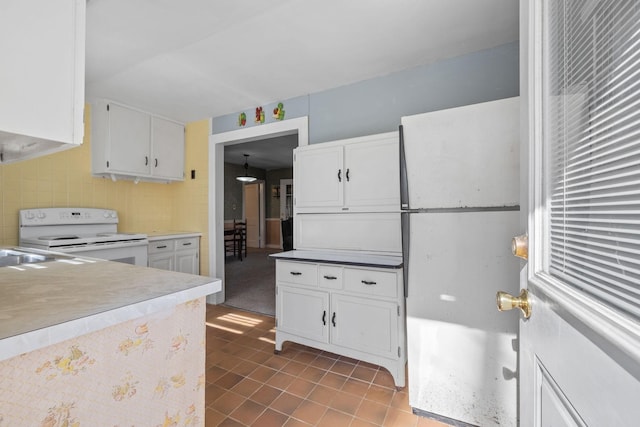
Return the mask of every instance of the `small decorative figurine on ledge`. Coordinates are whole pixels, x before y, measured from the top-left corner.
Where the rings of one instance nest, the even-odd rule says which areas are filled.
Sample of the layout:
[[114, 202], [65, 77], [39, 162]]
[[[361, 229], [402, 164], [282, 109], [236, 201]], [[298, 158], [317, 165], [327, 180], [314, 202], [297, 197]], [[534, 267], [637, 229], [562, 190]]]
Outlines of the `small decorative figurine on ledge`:
[[283, 120], [285, 115], [284, 106], [283, 108], [283, 103], [278, 103], [277, 107], [273, 109], [273, 118], [277, 119], [278, 120]]
[[262, 107], [257, 107], [255, 111], [255, 123], [264, 123], [265, 119], [265, 115]]

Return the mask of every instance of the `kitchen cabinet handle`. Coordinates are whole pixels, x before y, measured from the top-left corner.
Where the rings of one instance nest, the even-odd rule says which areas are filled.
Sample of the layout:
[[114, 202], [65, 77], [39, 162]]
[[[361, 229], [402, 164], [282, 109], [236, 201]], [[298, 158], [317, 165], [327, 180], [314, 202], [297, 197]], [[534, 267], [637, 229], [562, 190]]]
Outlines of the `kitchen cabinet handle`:
[[338, 175], [337, 175], [339, 183], [340, 182], [342, 182], [341, 173], [341, 169], [338, 170]]
[[145, 156], [145, 166], [148, 165], [148, 156]]
[[334, 312], [332, 318], [332, 323], [335, 328], [336, 326], [336, 321], [335, 323], [336, 317], [336, 312]]
[[350, 179], [349, 176], [349, 169], [347, 169], [346, 172], [346, 179], [348, 183]]
[[156, 157], [155, 162], [155, 167], [158, 167], [158, 160]]
[[160, 245], [162, 246], [158, 246], [155, 248], [160, 249], [167, 248], [167, 246], [165, 245]]
[[327, 313], [325, 309], [323, 312], [322, 321], [324, 326], [325, 324], [326, 326], [326, 315]]
[[291, 271], [290, 274], [295, 276], [299, 276], [303, 274], [300, 272], [295, 271]]
[[190, 242], [186, 242], [188, 243], [183, 243], [183, 246], [189, 246], [193, 243]]
[[366, 285], [375, 285], [378, 284], [374, 281], [371, 281], [363, 280], [361, 282]]
[[332, 276], [324, 275], [323, 277], [328, 280], [336, 280], [337, 278], [336, 276]]

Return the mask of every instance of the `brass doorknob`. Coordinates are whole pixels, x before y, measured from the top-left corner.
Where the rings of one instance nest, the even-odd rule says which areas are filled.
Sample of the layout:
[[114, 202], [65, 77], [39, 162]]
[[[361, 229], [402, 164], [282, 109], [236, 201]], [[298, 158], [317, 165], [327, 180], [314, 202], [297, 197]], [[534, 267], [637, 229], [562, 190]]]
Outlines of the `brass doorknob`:
[[528, 259], [528, 234], [517, 236], [512, 239], [512, 253], [516, 256], [522, 258], [526, 260]]
[[528, 319], [531, 315], [531, 306], [528, 297], [528, 293], [526, 289], [522, 289], [520, 294], [517, 298], [505, 292], [500, 291], [496, 293], [497, 306], [499, 311], [505, 311], [510, 310], [514, 308], [519, 308], [522, 312], [525, 319]]

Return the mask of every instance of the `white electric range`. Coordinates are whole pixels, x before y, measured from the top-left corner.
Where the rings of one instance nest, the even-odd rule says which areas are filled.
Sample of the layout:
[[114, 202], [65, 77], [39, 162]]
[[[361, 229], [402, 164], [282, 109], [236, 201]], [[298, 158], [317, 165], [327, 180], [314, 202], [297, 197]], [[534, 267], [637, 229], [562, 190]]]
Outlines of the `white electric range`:
[[118, 216], [116, 210], [89, 208], [44, 208], [19, 210], [19, 246], [47, 250], [70, 254], [97, 258], [143, 266], [147, 266], [148, 239], [146, 234], [121, 233], [117, 232]]

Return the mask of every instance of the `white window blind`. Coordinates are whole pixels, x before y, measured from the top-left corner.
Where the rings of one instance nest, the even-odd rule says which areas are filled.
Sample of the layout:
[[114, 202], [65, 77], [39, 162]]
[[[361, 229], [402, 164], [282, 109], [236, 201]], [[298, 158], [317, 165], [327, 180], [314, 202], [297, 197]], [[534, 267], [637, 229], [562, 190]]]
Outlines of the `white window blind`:
[[640, 0], [550, 0], [545, 3], [544, 53], [545, 80], [543, 84], [544, 138], [544, 151], [549, 168], [546, 173], [549, 256], [547, 262], [548, 273], [626, 315], [640, 320]]

